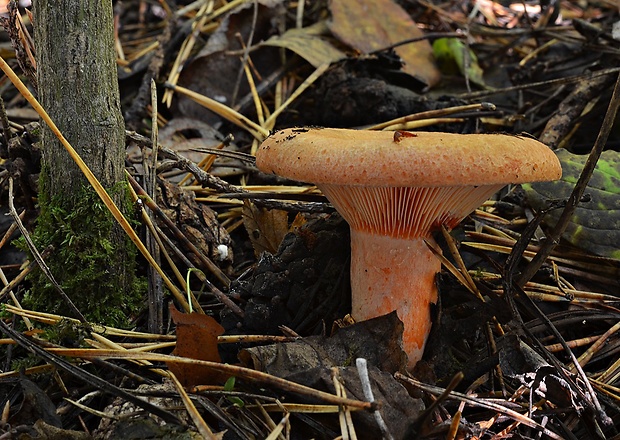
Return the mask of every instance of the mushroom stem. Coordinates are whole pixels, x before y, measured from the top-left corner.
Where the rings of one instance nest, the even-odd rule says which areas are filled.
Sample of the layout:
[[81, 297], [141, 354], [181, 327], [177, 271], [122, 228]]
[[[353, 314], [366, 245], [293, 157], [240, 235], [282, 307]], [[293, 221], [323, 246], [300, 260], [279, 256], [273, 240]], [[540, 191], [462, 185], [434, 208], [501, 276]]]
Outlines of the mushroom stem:
[[428, 248], [424, 240], [433, 242], [432, 237], [399, 238], [351, 229], [351, 268], [352, 316], [359, 321], [386, 314], [396, 310], [398, 316], [404, 324], [403, 347], [408, 356], [408, 367], [413, 368], [423, 355], [425, 342], [431, 328], [431, 305], [436, 303], [438, 294], [434, 278], [441, 268], [440, 262]]

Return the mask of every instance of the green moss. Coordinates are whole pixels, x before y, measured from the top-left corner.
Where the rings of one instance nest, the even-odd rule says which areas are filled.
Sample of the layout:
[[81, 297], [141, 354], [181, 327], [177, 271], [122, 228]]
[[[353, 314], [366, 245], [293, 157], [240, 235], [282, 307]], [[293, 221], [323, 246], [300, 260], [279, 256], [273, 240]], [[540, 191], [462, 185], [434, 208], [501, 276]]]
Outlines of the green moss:
[[84, 346], [84, 339], [90, 337], [90, 333], [91, 329], [87, 325], [66, 319], [61, 319], [58, 323], [46, 327], [44, 333], [41, 337], [45, 341], [67, 347], [73, 347], [75, 348]]
[[13, 353], [13, 358], [10, 364], [11, 371], [24, 371], [30, 368], [36, 367], [41, 364], [41, 359], [37, 356], [31, 353], [27, 353], [23, 356], [15, 356], [15, 353]]
[[[135, 276], [136, 249], [126, 236], [115, 233], [114, 229], [119, 227], [99, 197], [90, 186], [85, 185], [75, 194], [54, 196], [48, 201], [42, 193], [39, 199], [41, 210], [32, 239], [40, 251], [51, 245], [54, 250], [46, 260], [51, 273], [79, 310], [89, 321], [126, 328], [144, 302], [142, 297], [146, 283]], [[73, 317], [70, 309], [44, 274], [39, 269], [31, 275], [32, 289], [24, 296], [24, 306], [38, 310]], [[123, 193], [126, 209], [131, 206], [127, 185], [124, 181], [107, 191], [112, 196]], [[123, 212], [132, 212], [129, 208]]]

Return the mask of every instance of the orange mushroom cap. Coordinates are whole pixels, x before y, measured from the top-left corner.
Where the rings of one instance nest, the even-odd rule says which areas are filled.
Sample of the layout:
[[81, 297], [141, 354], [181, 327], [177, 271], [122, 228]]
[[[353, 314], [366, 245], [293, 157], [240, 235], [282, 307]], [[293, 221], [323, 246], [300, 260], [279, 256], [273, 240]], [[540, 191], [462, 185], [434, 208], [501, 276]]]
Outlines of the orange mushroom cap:
[[500, 134], [474, 134], [468, 135], [432, 132], [390, 132], [321, 128], [293, 128], [277, 132], [264, 141], [256, 155], [257, 165], [262, 171], [316, 184], [351, 226], [351, 280], [353, 317], [359, 320], [367, 319], [396, 310], [400, 319], [404, 322], [403, 347], [409, 358], [409, 367], [413, 367], [421, 357], [431, 325], [431, 306], [437, 299], [435, 276], [440, 269], [440, 262], [428, 249], [425, 241], [432, 242], [431, 231], [442, 225], [452, 228], [489, 197], [508, 183], [520, 183], [558, 179], [561, 175], [561, 167], [558, 159], [548, 147], [532, 138]]
[[257, 154], [257, 166], [263, 171], [306, 182], [359, 186], [427, 186], [482, 185], [518, 183], [553, 180], [561, 177], [561, 169], [557, 157], [548, 147], [536, 140], [528, 137], [502, 134], [461, 134], [430, 132], [420, 132], [410, 133], [406, 136], [396, 136], [394, 132], [322, 128], [292, 128], [277, 132], [264, 141]]

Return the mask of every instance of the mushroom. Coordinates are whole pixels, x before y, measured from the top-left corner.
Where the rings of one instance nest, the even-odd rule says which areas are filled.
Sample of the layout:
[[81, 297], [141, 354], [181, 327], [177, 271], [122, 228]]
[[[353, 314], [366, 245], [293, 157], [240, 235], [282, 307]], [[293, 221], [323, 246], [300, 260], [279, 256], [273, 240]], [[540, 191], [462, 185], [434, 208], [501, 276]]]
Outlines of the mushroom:
[[412, 368], [422, 356], [426, 340], [431, 328], [431, 305], [437, 302], [436, 274], [442, 269], [440, 263], [424, 241], [434, 244], [432, 233], [443, 225], [450, 230], [476, 208], [506, 184], [553, 180], [561, 176], [561, 165], [554, 153], [545, 145], [529, 137], [500, 134], [457, 134], [430, 132], [397, 132], [320, 128], [293, 128], [277, 132], [263, 142], [256, 154], [256, 164], [261, 171], [315, 184], [350, 225], [351, 233], [351, 269], [352, 315], [358, 322], [395, 311], [404, 324], [403, 347], [409, 358], [408, 368]]

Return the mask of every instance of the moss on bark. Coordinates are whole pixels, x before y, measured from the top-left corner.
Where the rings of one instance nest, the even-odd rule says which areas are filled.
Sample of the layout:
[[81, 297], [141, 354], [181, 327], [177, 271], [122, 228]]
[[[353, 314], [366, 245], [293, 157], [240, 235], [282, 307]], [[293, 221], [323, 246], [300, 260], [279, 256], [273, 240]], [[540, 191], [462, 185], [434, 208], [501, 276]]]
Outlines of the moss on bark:
[[[85, 184], [79, 192], [71, 195], [53, 196], [48, 201], [45, 193], [41, 193], [41, 212], [32, 238], [39, 250], [52, 245], [54, 250], [52, 257], [48, 259], [48, 265], [56, 280], [81, 312], [89, 321], [116, 326], [126, 327], [143, 304], [143, 295], [146, 289], [145, 282], [135, 276], [136, 247], [126, 238], [116, 244], [112, 238], [117, 236], [112, 232], [118, 225], [93, 189]], [[24, 299], [24, 306], [70, 317], [70, 309], [44, 274], [38, 270], [30, 277], [33, 286]], [[126, 208], [131, 206], [126, 182], [121, 182], [109, 190], [110, 194], [126, 193]]]

